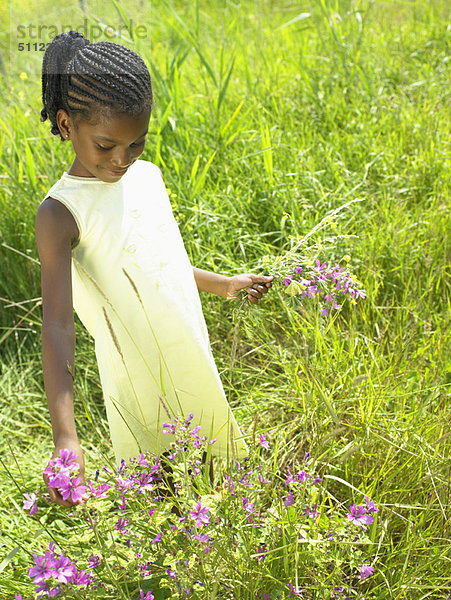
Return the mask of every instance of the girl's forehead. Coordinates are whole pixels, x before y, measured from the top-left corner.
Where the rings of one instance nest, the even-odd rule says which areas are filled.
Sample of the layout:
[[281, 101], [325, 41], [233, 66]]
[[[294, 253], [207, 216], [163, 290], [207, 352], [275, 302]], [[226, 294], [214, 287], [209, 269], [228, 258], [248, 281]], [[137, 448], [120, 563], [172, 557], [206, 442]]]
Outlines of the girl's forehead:
[[124, 113], [120, 114], [116, 113], [105, 113], [99, 116], [93, 124], [86, 121], [82, 121], [83, 129], [96, 136], [118, 141], [122, 140], [135, 139], [147, 133], [150, 116], [150, 111], [146, 111], [138, 117]]

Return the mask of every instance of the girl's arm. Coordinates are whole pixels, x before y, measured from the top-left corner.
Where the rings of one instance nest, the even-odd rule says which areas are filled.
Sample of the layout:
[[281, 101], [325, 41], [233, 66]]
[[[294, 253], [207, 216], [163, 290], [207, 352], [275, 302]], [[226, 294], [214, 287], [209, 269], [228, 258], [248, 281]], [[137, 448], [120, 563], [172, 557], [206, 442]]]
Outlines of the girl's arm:
[[[75, 340], [74, 318], [73, 314], [71, 272], [71, 247], [73, 240], [78, 238], [78, 229], [70, 212], [56, 200], [48, 198], [39, 207], [36, 218], [36, 239], [41, 265], [41, 277], [43, 312], [42, 339], [42, 356], [44, 383], [51, 420], [55, 447], [53, 457], [58, 456], [61, 448], [71, 448], [78, 456], [81, 477], [85, 476], [83, 457], [76, 430], [73, 406], [73, 383]], [[52, 489], [49, 494], [56, 503], [71, 507], [71, 502], [64, 502], [58, 492]]]
[[193, 271], [197, 287], [199, 291], [210, 292], [229, 299], [234, 299], [239, 291], [247, 287], [248, 299], [253, 303], [257, 303], [272, 285], [273, 276], [257, 275], [250, 273], [238, 275], [230, 277], [224, 276], [197, 268], [193, 266]]
[[223, 297], [227, 297], [227, 293], [229, 282], [231, 278], [226, 276], [221, 275], [194, 267], [193, 266], [193, 271], [197, 287], [199, 291], [209, 292]]

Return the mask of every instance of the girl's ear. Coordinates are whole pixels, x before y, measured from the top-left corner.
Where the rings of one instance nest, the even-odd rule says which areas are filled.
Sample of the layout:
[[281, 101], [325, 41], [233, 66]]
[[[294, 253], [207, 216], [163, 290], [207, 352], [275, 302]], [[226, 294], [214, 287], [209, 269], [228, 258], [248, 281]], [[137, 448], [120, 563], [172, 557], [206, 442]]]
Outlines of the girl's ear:
[[64, 140], [69, 140], [71, 133], [74, 129], [72, 120], [67, 112], [63, 109], [59, 109], [57, 112], [56, 117], [57, 124], [61, 135]]

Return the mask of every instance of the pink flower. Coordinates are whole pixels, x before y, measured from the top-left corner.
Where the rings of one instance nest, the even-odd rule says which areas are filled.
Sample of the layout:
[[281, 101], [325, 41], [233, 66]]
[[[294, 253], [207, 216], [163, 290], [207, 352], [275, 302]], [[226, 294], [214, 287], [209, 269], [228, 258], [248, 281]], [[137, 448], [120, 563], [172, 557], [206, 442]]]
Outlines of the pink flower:
[[291, 484], [291, 483], [295, 481], [295, 477], [291, 474], [291, 471], [289, 467], [288, 466], [288, 470], [289, 474], [286, 479], [285, 484], [285, 486], [287, 486]]
[[146, 457], [145, 459], [145, 454], [141, 453], [140, 452], [138, 462], [140, 466], [147, 467], [148, 465]]
[[60, 457], [56, 458], [53, 462], [55, 467], [62, 472], [79, 471], [79, 464], [75, 460], [78, 456], [72, 450], [66, 449], [59, 449]]
[[368, 512], [371, 513], [375, 513], [379, 512], [379, 509], [375, 506], [374, 502], [367, 497], [365, 497], [366, 503], [366, 507]]
[[25, 498], [24, 503], [24, 509], [28, 510], [29, 508], [30, 512], [30, 516], [38, 512], [37, 501], [37, 497], [35, 493], [24, 493]]
[[[296, 596], [302, 597], [302, 590], [297, 587], [296, 588], [292, 585], [291, 581], [288, 585], [289, 588], [292, 593]], [[288, 596], [291, 597], [291, 594]]]
[[212, 537], [207, 534], [199, 534], [191, 536], [191, 537], [198, 540], [199, 542], [204, 543], [208, 542], [211, 538]]
[[196, 521], [195, 523], [196, 527], [200, 527], [203, 524], [207, 524], [211, 521], [207, 513], [211, 509], [208, 507], [201, 507], [200, 501], [198, 501], [195, 507], [195, 510], [190, 511], [192, 519]]
[[257, 549], [257, 552], [259, 556], [257, 556], [257, 561], [261, 562], [261, 561], [265, 559], [267, 555], [268, 554], [267, 549], [265, 544], [260, 544]]
[[266, 434], [261, 434], [260, 437], [259, 442], [261, 446], [269, 450], [269, 441], [266, 440], [267, 436]]
[[371, 524], [374, 522], [374, 518], [367, 514], [367, 509], [364, 505], [358, 506], [354, 504], [350, 507], [350, 511], [347, 515], [348, 520], [353, 522], [357, 525], [363, 526], [366, 524]]
[[111, 486], [105, 483], [101, 484], [96, 488], [91, 480], [90, 482], [89, 480], [88, 487], [92, 495], [97, 497], [102, 498], [106, 497], [107, 492], [111, 487]]
[[86, 586], [88, 585], [95, 580], [95, 579], [92, 572], [86, 573], [86, 571], [82, 570], [81, 569], [79, 573], [75, 570], [76, 575], [73, 583], [76, 585], [82, 585]]
[[62, 486], [58, 488], [61, 493], [63, 500], [67, 500], [71, 496], [72, 501], [75, 503], [82, 499], [86, 493], [87, 487], [83, 485], [80, 485], [81, 477], [77, 477], [67, 482]]
[[126, 519], [119, 518], [115, 526], [115, 527], [119, 532], [122, 536], [126, 533], [128, 533], [127, 526], [130, 522]]
[[48, 552], [46, 552], [44, 556], [39, 556], [33, 553], [34, 563], [35, 561], [35, 566], [28, 569], [28, 576], [33, 579], [34, 584], [39, 584], [50, 578], [52, 575], [54, 564], [54, 560], [52, 556], [48, 556]]
[[374, 567], [369, 565], [359, 565], [360, 569], [360, 575], [361, 579], [364, 579], [369, 577], [373, 575], [374, 573]]
[[292, 492], [290, 491], [285, 501], [285, 507], [287, 508], [295, 503], [294, 497]]
[[62, 472], [52, 473], [47, 472], [48, 478], [48, 488], [56, 488], [61, 489], [59, 488], [65, 487], [70, 484], [70, 477], [66, 474]]
[[134, 485], [134, 481], [132, 479], [128, 478], [123, 478], [120, 476], [116, 478], [116, 481], [119, 487], [125, 490], [131, 489]]
[[55, 560], [53, 564], [53, 569], [51, 573], [52, 577], [57, 580], [61, 583], [66, 584], [71, 581], [75, 578], [77, 572], [76, 568], [68, 558], [61, 554], [59, 559]]
[[311, 478], [311, 475], [302, 470], [296, 476], [297, 480], [303, 482], [304, 482], [308, 479]]

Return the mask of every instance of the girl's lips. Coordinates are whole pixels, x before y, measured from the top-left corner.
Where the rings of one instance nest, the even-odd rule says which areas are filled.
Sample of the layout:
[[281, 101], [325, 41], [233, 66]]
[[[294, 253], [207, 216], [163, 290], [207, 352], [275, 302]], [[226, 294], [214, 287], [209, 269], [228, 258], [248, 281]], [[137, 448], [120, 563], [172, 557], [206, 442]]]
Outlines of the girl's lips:
[[109, 170], [110, 173], [115, 176], [121, 176], [125, 174], [128, 169], [124, 169], [119, 171]]

